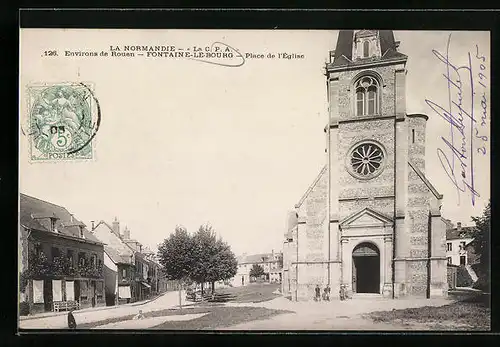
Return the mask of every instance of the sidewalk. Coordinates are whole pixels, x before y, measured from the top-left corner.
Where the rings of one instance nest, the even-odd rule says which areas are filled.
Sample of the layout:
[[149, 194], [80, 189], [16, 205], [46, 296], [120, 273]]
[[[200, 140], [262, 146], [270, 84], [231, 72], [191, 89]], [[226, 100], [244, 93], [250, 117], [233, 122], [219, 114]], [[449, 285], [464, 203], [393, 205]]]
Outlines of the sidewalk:
[[[74, 314], [84, 312], [91, 312], [103, 310], [110, 310], [115, 309], [126, 306], [137, 306], [146, 304], [155, 300], [169, 292], [165, 292], [150, 299], [145, 300], [131, 303], [112, 306], [91, 307], [74, 311]], [[67, 315], [69, 311], [61, 311], [59, 312], [46, 312], [32, 315], [24, 316], [20, 316], [20, 320], [24, 320], [37, 319], [56, 316]]]
[[[112, 318], [120, 317], [137, 314], [140, 309], [145, 313], [148, 312], [173, 308], [178, 306], [178, 291], [174, 292], [167, 292], [158, 297], [147, 301], [121, 305], [86, 309], [73, 312], [78, 325], [95, 322]], [[24, 318], [20, 320], [19, 327], [23, 329], [63, 329], [67, 328], [67, 312], [51, 313], [47, 316], [38, 315]], [[186, 303], [183, 296], [183, 304]]]

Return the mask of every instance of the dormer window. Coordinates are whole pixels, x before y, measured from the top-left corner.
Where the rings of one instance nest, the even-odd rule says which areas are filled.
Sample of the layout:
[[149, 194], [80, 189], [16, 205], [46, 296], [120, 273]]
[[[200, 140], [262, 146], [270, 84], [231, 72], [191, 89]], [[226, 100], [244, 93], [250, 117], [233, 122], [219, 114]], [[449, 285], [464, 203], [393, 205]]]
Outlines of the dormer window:
[[57, 219], [55, 218], [50, 218], [50, 227], [52, 232], [58, 233], [58, 232], [56, 224]]
[[84, 239], [85, 237], [84, 233], [83, 226], [79, 226], [80, 235], [81, 236], [79, 237]]
[[369, 57], [370, 45], [369, 41], [367, 40], [363, 42], [363, 58], [367, 58]]
[[359, 59], [375, 58], [376, 57], [381, 58], [381, 49], [379, 36], [378, 31], [372, 30], [361, 30], [356, 32], [353, 40], [352, 55], [353, 61], [357, 61]]

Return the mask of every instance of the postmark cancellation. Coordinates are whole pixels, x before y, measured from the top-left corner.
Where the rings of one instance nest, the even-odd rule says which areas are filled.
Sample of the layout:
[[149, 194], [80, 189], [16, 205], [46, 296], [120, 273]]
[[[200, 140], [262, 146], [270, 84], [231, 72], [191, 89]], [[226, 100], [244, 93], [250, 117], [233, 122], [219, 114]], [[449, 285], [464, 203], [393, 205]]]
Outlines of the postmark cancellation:
[[72, 160], [93, 160], [93, 140], [99, 128], [101, 116], [99, 102], [95, 96], [93, 83], [74, 83], [66, 83], [43, 84], [32, 84], [27, 86], [28, 118], [30, 157], [30, 162], [45, 161]]

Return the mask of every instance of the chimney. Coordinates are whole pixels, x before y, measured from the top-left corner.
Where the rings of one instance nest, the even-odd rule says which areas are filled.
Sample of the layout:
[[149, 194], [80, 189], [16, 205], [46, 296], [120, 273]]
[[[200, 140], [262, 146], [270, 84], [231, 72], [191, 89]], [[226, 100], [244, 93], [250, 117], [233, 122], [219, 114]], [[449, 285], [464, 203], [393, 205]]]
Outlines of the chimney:
[[93, 219], [91, 222], [91, 231], [94, 231], [95, 227], [95, 222]]
[[120, 236], [120, 229], [119, 220], [118, 222], [117, 217], [115, 217], [115, 219], [112, 224], [112, 229], [114, 234], [118, 236]]
[[127, 226], [126, 226], [123, 233], [123, 238], [127, 240], [131, 239], [130, 238], [130, 231]]
[[459, 231], [459, 233], [462, 229], [462, 227], [461, 222], [457, 222], [457, 231]]

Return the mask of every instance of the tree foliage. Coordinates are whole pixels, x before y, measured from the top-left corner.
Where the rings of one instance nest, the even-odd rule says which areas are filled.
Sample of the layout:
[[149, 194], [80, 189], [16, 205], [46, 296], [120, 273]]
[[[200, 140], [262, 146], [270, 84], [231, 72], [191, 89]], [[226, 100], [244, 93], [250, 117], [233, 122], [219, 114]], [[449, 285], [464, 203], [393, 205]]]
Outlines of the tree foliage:
[[182, 226], [177, 226], [174, 233], [172, 234], [159, 245], [158, 250], [158, 256], [159, 262], [163, 267], [166, 277], [171, 280], [178, 280], [183, 281], [188, 279], [191, 275], [194, 267], [193, 248], [193, 238], [188, 234], [187, 229]]
[[237, 271], [237, 260], [229, 245], [221, 239], [218, 239], [216, 244], [217, 254], [216, 259], [218, 266], [218, 276], [217, 280], [228, 280], [236, 275]]
[[167, 278], [187, 282], [193, 281], [199, 283], [211, 282], [211, 283], [232, 278], [237, 273], [237, 260], [229, 245], [219, 238], [218, 240], [213, 228], [208, 224], [200, 226], [195, 235], [190, 235], [184, 227], [177, 227], [175, 232], [159, 246], [158, 256], [160, 263], [164, 268]]
[[257, 264], [254, 264], [251, 269], [250, 272], [250, 276], [252, 277], [256, 277], [256, 278], [261, 276], [265, 274], [263, 267]]
[[489, 282], [488, 281], [490, 274], [490, 242], [491, 220], [491, 201], [489, 201], [484, 210], [482, 215], [477, 217], [472, 217], [472, 219], [475, 223], [476, 227], [474, 231], [474, 240], [472, 241], [472, 245], [475, 251], [479, 256], [480, 261], [479, 268], [481, 272], [479, 275], [481, 281]]
[[229, 245], [220, 238], [218, 240], [212, 227], [208, 223], [200, 227], [193, 237], [194, 249], [193, 255], [195, 265], [192, 274], [192, 279], [198, 283], [211, 282], [213, 287], [214, 282], [222, 280], [226, 280], [236, 275], [237, 269], [237, 261], [235, 256], [231, 250]]

